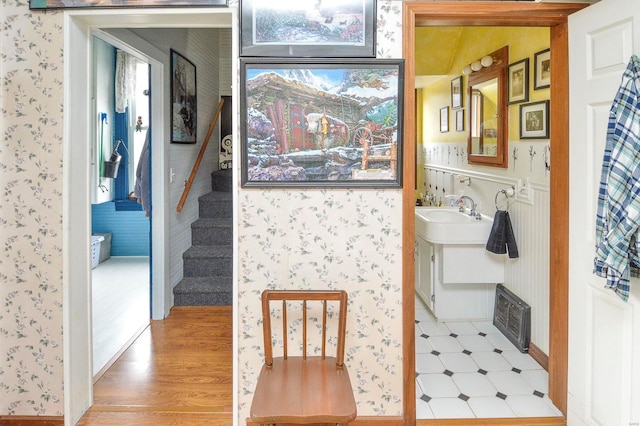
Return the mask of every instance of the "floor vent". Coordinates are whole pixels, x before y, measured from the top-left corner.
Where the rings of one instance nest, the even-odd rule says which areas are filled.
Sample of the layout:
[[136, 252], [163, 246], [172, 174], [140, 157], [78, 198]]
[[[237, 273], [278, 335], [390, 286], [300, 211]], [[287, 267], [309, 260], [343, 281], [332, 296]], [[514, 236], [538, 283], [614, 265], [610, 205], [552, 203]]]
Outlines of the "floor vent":
[[495, 304], [493, 323], [520, 351], [524, 353], [528, 352], [530, 340], [531, 327], [530, 306], [502, 285], [498, 284], [496, 289]]

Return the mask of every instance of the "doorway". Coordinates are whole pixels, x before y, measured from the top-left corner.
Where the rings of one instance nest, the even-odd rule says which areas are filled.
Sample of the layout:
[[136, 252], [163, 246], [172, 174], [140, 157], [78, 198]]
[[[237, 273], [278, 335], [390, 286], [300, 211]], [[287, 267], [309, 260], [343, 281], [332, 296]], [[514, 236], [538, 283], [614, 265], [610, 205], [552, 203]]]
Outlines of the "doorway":
[[[546, 26], [550, 28], [551, 49], [554, 53], [551, 60], [552, 79], [554, 83], [551, 87], [551, 114], [558, 123], [568, 122], [568, 67], [567, 16], [587, 5], [512, 3], [506, 6], [496, 2], [433, 2], [429, 3], [407, 2], [403, 4], [403, 57], [412, 59], [415, 49], [415, 26], [460, 25], [509, 26], [522, 25]], [[568, 239], [568, 131], [565, 126], [551, 126], [550, 139], [554, 141], [554, 168], [551, 175], [550, 248], [550, 324], [549, 367], [549, 396], [557, 407], [566, 415], [567, 404], [567, 351]], [[404, 404], [405, 420], [415, 419], [415, 341], [414, 322], [415, 312], [413, 247], [415, 242], [414, 234], [415, 142], [416, 118], [408, 113], [405, 125], [405, 155], [404, 159], [405, 183], [403, 190], [403, 247], [403, 304], [404, 308], [403, 330], [404, 372]], [[414, 86], [415, 70], [412, 60], [406, 62], [405, 111], [416, 111]], [[530, 422], [531, 418], [521, 420], [521, 425]], [[564, 424], [564, 418], [558, 418], [558, 424]], [[429, 424], [430, 421], [422, 421], [418, 424]]]

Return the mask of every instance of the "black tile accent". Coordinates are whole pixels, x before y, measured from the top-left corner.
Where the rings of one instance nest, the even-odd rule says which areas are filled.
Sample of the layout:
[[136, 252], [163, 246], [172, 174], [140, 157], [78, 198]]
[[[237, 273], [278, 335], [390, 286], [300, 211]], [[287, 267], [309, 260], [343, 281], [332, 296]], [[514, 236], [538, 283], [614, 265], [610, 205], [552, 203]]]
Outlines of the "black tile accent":
[[464, 394], [460, 393], [462, 394], [458, 395], [458, 398], [466, 402], [469, 398], [469, 397]]
[[416, 324], [419, 324], [421, 322], [418, 320], [414, 320], [415, 325]]
[[425, 394], [424, 394], [419, 398], [422, 400], [428, 403], [432, 398]]
[[448, 336], [456, 338], [458, 337], [458, 335], [454, 333], [450, 333], [450, 335]]
[[486, 337], [487, 335], [487, 334], [483, 332], [481, 332], [477, 333], [481, 336]]
[[429, 338], [429, 336], [425, 334], [421, 334], [420, 337], [427, 339]]
[[519, 374], [520, 372], [521, 374], [521, 370], [517, 368], [513, 367], [512, 367], [511, 371], [512, 371]]
[[449, 370], [446, 370], [442, 373], [450, 377], [450, 375], [451, 377], [454, 373]]
[[501, 350], [496, 348], [495, 350], [494, 348], [494, 352], [500, 354], [504, 351]]
[[419, 373], [416, 372], [415, 375], [416, 379], [419, 375]]
[[471, 355], [472, 352], [465, 349], [464, 351], [463, 349], [463, 353], [467, 355]]
[[485, 371], [487, 370], [479, 369], [477, 372], [483, 375], [485, 375], [489, 372]]
[[500, 398], [501, 399], [506, 400], [507, 397], [508, 396], [500, 392], [499, 391], [496, 395], [496, 397]]
[[434, 350], [430, 353], [437, 356], [440, 355], [440, 352], [439, 352], [435, 350]]
[[542, 398], [544, 397], [544, 393], [540, 392], [536, 390], [534, 390], [533, 394], [538, 397]]

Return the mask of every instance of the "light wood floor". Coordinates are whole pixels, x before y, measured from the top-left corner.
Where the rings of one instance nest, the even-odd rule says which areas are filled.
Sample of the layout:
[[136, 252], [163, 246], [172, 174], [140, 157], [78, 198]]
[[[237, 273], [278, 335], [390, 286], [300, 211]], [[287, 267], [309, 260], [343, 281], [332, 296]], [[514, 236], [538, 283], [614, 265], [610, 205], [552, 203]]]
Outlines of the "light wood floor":
[[152, 321], [150, 325], [94, 385], [94, 404], [77, 425], [190, 425], [227, 426], [232, 424], [232, 307], [174, 307], [165, 321]]

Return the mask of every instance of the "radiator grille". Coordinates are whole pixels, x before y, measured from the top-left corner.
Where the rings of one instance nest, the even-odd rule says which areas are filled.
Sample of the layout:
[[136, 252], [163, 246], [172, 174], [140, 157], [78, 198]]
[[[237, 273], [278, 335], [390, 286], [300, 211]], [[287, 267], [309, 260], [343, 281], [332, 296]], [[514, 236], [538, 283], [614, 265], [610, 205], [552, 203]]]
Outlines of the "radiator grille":
[[522, 353], [528, 352], [531, 329], [530, 306], [502, 285], [498, 283], [496, 290], [493, 323]]

